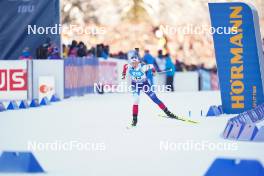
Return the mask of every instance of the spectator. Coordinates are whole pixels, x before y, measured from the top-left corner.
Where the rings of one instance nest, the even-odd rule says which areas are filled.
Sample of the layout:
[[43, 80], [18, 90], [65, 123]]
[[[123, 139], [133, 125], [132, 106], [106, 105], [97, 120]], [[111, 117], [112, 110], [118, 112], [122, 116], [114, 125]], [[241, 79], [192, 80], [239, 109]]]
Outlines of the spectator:
[[166, 85], [169, 86], [171, 87], [166, 90], [169, 91], [174, 91], [174, 84], [173, 86], [174, 82], [175, 67], [174, 65], [168, 52], [165, 56], [166, 60], [165, 58], [166, 63], [165, 65], [166, 69], [164, 70], [168, 71], [166, 73]]
[[181, 62], [179, 60], [178, 55], [176, 55], [175, 66], [176, 71], [180, 71], [178, 72], [183, 71], [183, 68], [181, 67], [183, 67]]
[[93, 51], [92, 49], [91, 49], [87, 51], [87, 57], [89, 58], [94, 56]]
[[78, 48], [77, 55], [79, 57], [85, 57], [87, 54], [87, 48], [83, 42], [81, 42], [78, 44]]
[[107, 59], [109, 56], [109, 45], [105, 45], [107, 46], [103, 45], [103, 47], [102, 54], [101, 54], [104, 59]]
[[19, 58], [21, 60], [27, 60], [32, 59], [32, 57], [29, 51], [29, 48], [27, 47], [23, 49], [22, 54]]
[[97, 48], [93, 47], [89, 50], [91, 50], [91, 54], [94, 56], [96, 56], [96, 49]]
[[119, 51], [119, 53], [117, 55], [118, 58], [123, 59], [127, 59], [127, 54], [121, 51]]
[[47, 59], [48, 57], [48, 45], [49, 44], [45, 43], [41, 45], [37, 48], [36, 53], [37, 60], [38, 59]]
[[135, 48], [136, 53], [140, 59], [141, 60], [142, 59], [140, 55], [140, 51], [139, 48]]
[[62, 56], [64, 57], [62, 58], [67, 58], [68, 56], [68, 51], [69, 53], [68, 49], [64, 43], [62, 46], [63, 52]]
[[108, 57], [109, 55], [110, 49], [109, 45], [106, 45], [104, 48], [104, 52], [105, 52]]
[[156, 59], [157, 67], [157, 71], [164, 71], [166, 66], [166, 59], [165, 61], [164, 57], [162, 53], [162, 50], [159, 50], [158, 53], [158, 57]]
[[77, 41], [75, 40], [73, 40], [69, 50], [68, 56], [73, 57], [77, 57], [77, 50], [78, 52]]
[[54, 47], [52, 52], [48, 57], [48, 59], [61, 59], [59, 49], [56, 47]]
[[102, 57], [103, 48], [103, 44], [97, 44], [96, 49], [96, 56], [98, 57]]
[[[149, 50], [145, 50], [145, 53], [143, 57], [143, 62], [147, 63], [145, 64], [150, 64], [154, 65], [156, 64], [155, 59], [149, 52]], [[148, 80], [150, 85], [153, 86], [154, 83], [153, 78], [153, 74], [152, 70], [148, 70], [146, 76], [147, 74], [147, 78]]]
[[109, 58], [108, 57], [108, 56], [104, 51], [101, 53], [101, 57], [105, 59]]

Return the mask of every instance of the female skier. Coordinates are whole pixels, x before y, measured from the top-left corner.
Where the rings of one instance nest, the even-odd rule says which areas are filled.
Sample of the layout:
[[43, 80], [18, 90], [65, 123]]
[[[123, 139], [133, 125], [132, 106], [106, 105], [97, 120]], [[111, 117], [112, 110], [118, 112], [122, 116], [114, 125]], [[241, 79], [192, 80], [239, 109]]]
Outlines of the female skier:
[[148, 65], [144, 65], [140, 63], [140, 60], [136, 52], [137, 51], [131, 50], [133, 51], [129, 51], [127, 55], [129, 63], [124, 65], [122, 75], [122, 79], [125, 79], [127, 74], [128, 73], [132, 81], [132, 91], [134, 100], [133, 105], [132, 116], [133, 114], [132, 126], [136, 126], [137, 122], [138, 112], [138, 107], [140, 91], [142, 90], [144, 92], [150, 97], [152, 101], [158, 105], [160, 109], [162, 109], [167, 116], [167, 117], [172, 118], [178, 118], [178, 117], [168, 110], [168, 109], [164, 104], [156, 95], [152, 90], [151, 86], [150, 85], [147, 80], [146, 73], [147, 71], [152, 70], [155, 74], [155, 69], [153, 65], [149, 64]]

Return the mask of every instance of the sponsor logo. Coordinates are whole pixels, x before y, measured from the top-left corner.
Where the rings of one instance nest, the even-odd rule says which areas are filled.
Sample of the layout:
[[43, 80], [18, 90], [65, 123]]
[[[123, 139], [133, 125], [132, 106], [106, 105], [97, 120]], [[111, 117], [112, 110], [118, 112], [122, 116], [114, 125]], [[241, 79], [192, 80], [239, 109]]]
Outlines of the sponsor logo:
[[53, 90], [53, 88], [48, 86], [44, 84], [42, 85], [40, 85], [39, 90], [41, 93], [45, 94]]
[[4, 69], [0, 69], [0, 91], [23, 91], [27, 90], [27, 71], [22, 69], [12, 69], [8, 70]]
[[230, 22], [233, 26], [237, 28], [238, 34], [234, 35], [235, 36], [230, 37], [230, 42], [232, 46], [232, 48], [230, 48], [230, 52], [232, 55], [231, 59], [230, 57], [231, 68], [230, 73], [231, 71], [231, 76], [230, 80], [231, 86], [231, 90], [230, 94], [231, 96], [232, 108], [239, 109], [243, 109], [244, 107], [244, 83], [243, 78], [244, 80], [244, 75], [243, 70], [244, 72], [243, 61], [243, 41], [242, 43], [243, 37], [243, 31], [241, 27], [242, 23], [243, 23], [242, 16], [241, 12], [243, 8], [240, 6], [236, 6], [234, 7], [230, 7], [231, 12], [230, 17]]
[[18, 7], [18, 13], [33, 13], [35, 9], [35, 6], [33, 5], [21, 5], [19, 6]]

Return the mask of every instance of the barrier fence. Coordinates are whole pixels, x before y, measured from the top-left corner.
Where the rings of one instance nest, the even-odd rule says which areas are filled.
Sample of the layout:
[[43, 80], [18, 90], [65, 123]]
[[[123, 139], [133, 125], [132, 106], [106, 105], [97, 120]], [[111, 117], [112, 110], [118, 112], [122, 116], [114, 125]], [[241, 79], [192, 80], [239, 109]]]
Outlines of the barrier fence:
[[216, 73], [206, 70], [200, 70], [198, 71], [199, 75], [199, 90], [218, 90], [219, 88], [219, 86], [218, 77]]
[[[94, 84], [99, 84], [111, 86], [115, 86], [121, 84], [125, 80], [121, 80], [121, 76], [123, 65], [127, 62], [125, 61], [112, 58], [105, 60], [94, 57], [87, 57], [85, 58], [68, 58], [64, 60], [39, 60], [17, 61], [0, 61], [0, 101], [41, 99], [45, 96], [49, 96], [56, 94], [61, 99], [73, 96], [81, 96], [87, 93], [94, 93]], [[216, 74], [205, 70], [201, 70], [194, 72], [176, 72], [174, 82], [176, 91], [187, 91], [210, 90], [218, 90], [218, 79]], [[164, 84], [165, 80], [165, 75], [159, 76], [156, 76], [156, 84]]]
[[99, 80], [99, 63], [98, 58], [94, 57], [88, 57], [86, 58], [68, 58], [64, 60], [64, 97], [79, 96], [81, 96], [87, 93], [93, 93], [94, 91], [93, 87], [95, 82], [96, 84]]
[[112, 86], [117, 85], [119, 84], [118, 79], [118, 78], [120, 75], [118, 73], [118, 64], [120, 63], [112, 60], [110, 61], [100, 61], [99, 68], [99, 83], [103, 84], [104, 85]]

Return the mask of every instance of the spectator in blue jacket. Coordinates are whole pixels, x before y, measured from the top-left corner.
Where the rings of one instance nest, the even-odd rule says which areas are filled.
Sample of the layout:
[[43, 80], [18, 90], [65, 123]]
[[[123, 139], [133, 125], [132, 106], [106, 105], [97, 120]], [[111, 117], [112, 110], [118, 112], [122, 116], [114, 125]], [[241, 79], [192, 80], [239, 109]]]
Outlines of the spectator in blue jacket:
[[[143, 58], [143, 62], [145, 62], [147, 64], [151, 64], [155, 66], [155, 59], [149, 52], [149, 50], [145, 50], [145, 52]], [[154, 83], [153, 78], [153, 74], [152, 70], [148, 70], [146, 76], [147, 74], [147, 78], [148, 80], [150, 85], [152, 86]]]
[[174, 79], [174, 75], [176, 70], [174, 65], [172, 61], [169, 53], [168, 52], [165, 56], [166, 60], [166, 65], [165, 63], [166, 69], [166, 85], [169, 86], [171, 86], [166, 90], [170, 91], [174, 91], [174, 85], [173, 87]]
[[25, 60], [32, 59], [32, 56], [31, 55], [28, 47], [26, 47], [25, 49], [24, 47], [22, 54], [19, 58], [21, 60]]

